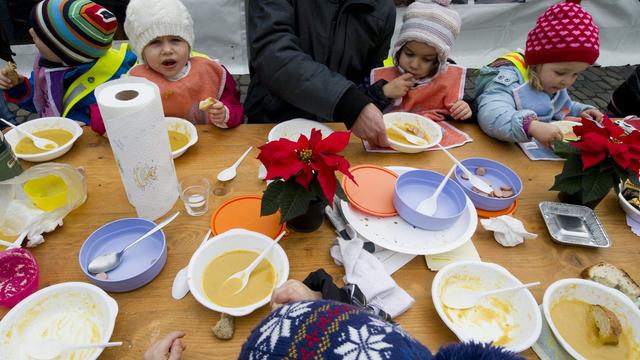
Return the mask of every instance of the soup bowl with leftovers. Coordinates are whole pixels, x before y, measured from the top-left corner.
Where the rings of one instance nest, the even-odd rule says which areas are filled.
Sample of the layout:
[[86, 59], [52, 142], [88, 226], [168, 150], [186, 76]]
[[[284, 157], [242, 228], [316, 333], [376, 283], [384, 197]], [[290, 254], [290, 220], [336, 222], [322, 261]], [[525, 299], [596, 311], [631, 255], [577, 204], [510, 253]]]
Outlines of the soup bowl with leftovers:
[[[407, 153], [414, 153], [421, 152], [439, 143], [442, 139], [442, 129], [437, 123], [423, 116], [417, 114], [401, 112], [388, 113], [383, 115], [383, 119], [386, 127], [386, 131], [391, 148], [397, 151]], [[394, 129], [391, 124], [405, 132], [418, 137], [424, 140], [424, 144], [416, 144], [408, 141], [403, 134]]]
[[167, 124], [167, 128], [172, 154], [172, 158], [175, 159], [179, 157], [186, 152], [187, 149], [197, 143], [198, 139], [197, 131], [194, 125], [187, 120], [175, 117], [166, 117], [165, 120]]
[[56, 142], [58, 147], [51, 150], [44, 150], [36, 147], [32, 140], [13, 129], [5, 135], [15, 154], [20, 159], [32, 162], [42, 162], [51, 160], [59, 157], [67, 153], [71, 148], [76, 140], [82, 135], [83, 131], [78, 123], [70, 119], [62, 117], [46, 117], [28, 121], [19, 125], [20, 130], [30, 133], [36, 136]]

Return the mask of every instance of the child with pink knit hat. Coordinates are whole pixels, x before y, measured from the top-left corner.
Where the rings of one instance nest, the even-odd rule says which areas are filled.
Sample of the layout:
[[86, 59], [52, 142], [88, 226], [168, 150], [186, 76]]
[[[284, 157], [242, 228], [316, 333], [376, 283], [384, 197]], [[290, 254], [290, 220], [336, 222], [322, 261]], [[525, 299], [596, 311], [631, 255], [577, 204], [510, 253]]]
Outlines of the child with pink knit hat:
[[460, 31], [461, 19], [457, 12], [449, 8], [450, 0], [417, 0], [408, 7], [403, 19], [403, 24], [392, 51], [393, 66], [372, 69], [370, 81], [372, 85], [366, 90], [370, 97], [374, 99], [374, 103], [384, 112], [393, 112], [400, 111], [417, 113], [437, 121], [453, 118], [455, 120], [466, 120], [472, 115], [470, 107], [462, 98], [464, 92], [465, 68], [452, 64], [447, 61], [455, 40]]
[[592, 106], [572, 101], [566, 89], [572, 86], [578, 75], [595, 62], [599, 55], [599, 28], [593, 21], [591, 15], [582, 8], [579, 0], [568, 0], [552, 6], [538, 19], [534, 27], [528, 34], [524, 56], [516, 52], [507, 54], [482, 69], [476, 85], [477, 114], [479, 125], [488, 135], [504, 141], [519, 142], [527, 142], [532, 138], [546, 146], [550, 146], [552, 142], [563, 138], [561, 129], [552, 122], [565, 119], [567, 116], [591, 118], [598, 121], [602, 120], [603, 114]]

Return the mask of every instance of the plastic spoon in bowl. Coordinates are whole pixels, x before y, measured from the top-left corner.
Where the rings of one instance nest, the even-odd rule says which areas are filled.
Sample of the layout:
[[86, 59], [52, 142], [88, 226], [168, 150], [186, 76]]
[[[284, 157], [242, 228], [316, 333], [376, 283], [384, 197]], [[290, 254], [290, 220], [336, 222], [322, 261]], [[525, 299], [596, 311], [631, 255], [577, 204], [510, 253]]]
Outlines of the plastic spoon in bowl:
[[416, 209], [418, 212], [428, 216], [432, 216], [437, 210], [437, 201], [440, 194], [445, 185], [449, 179], [455, 168], [455, 166], [453, 166], [446, 175], [438, 186], [435, 191], [430, 197], [426, 198], [419, 203]]
[[471, 184], [477, 189], [489, 195], [493, 190], [491, 186], [471, 172], [459, 161], [445, 148], [440, 145], [441, 144], [436, 144], [439, 148], [441, 150], [467, 175]]
[[[173, 282], [172, 291], [172, 297], [177, 300], [182, 299], [189, 292], [188, 279], [187, 280], [188, 267], [182, 267], [176, 275]], [[204, 238], [198, 248], [198, 249], [204, 245], [209, 238], [211, 234], [211, 230], [208, 230]]]
[[38, 340], [30, 344], [26, 351], [28, 355], [32, 358], [40, 360], [48, 360], [53, 359], [65, 352], [96, 348], [101, 348], [121, 346], [123, 342], [113, 342], [93, 344], [77, 345], [67, 343], [61, 340], [53, 339], [44, 339]]
[[407, 132], [395, 125], [395, 124], [392, 123], [388, 126], [400, 134], [409, 142], [416, 145], [426, 145], [427, 141], [424, 139], [420, 137], [414, 135]]
[[253, 148], [251, 145], [234, 164], [218, 173], [217, 178], [220, 181], [225, 182], [235, 178], [236, 174], [237, 174], [236, 170], [237, 168], [244, 159]]
[[223, 282], [222, 286], [226, 288], [230, 293], [234, 294], [238, 293], [244, 289], [248, 283], [250, 276], [253, 271], [278, 242], [283, 238], [286, 233], [284, 230], [272, 243], [268, 245], [256, 259], [246, 268], [231, 275]]
[[9, 122], [4, 119], [0, 118], [0, 122], [1, 121], [14, 129], [19, 133], [29, 138], [33, 141], [34, 145], [40, 149], [48, 151], [53, 150], [59, 147], [58, 144], [51, 140], [38, 137], [28, 132], [21, 129], [15, 125]]
[[148, 237], [164, 227], [176, 218], [180, 213], [179, 211], [174, 214], [143, 235], [120, 251], [104, 254], [96, 257], [88, 264], [87, 270], [91, 273], [96, 274], [109, 271], [117, 267], [121, 263], [123, 255], [127, 250], [142, 240]]
[[535, 286], [539, 285], [541, 282], [534, 282], [516, 286], [486, 291], [477, 292], [471, 289], [459, 288], [453, 289], [444, 293], [441, 299], [443, 304], [449, 308], [456, 309], [467, 309], [476, 306], [480, 300], [484, 297], [501, 293], [513, 291]]

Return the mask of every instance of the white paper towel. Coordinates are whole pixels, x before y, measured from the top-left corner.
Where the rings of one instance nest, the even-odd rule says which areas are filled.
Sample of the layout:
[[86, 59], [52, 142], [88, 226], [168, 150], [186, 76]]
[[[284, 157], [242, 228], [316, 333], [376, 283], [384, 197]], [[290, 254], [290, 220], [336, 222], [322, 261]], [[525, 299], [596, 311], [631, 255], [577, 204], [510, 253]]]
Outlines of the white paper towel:
[[97, 101], [126, 192], [129, 201], [136, 209], [138, 216], [150, 220], [155, 220], [170, 210], [178, 197], [178, 184], [170, 147], [159, 89], [155, 84], [143, 78], [135, 77], [128, 77], [104, 83], [95, 90]]

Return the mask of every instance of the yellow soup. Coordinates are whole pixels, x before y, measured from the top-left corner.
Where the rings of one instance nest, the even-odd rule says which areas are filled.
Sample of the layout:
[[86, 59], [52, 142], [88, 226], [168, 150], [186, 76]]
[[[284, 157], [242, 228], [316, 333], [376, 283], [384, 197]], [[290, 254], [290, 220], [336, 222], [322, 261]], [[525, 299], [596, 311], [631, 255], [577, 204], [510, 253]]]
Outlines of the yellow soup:
[[183, 133], [173, 130], [168, 130], [169, 139], [170, 141], [171, 151], [174, 151], [181, 148], [186, 145], [189, 141], [189, 137]]
[[[394, 125], [406, 132], [413, 135], [419, 137], [425, 141], [424, 144], [426, 145], [430, 141], [429, 137], [423, 129], [415, 124], [409, 123], [399, 122], [395, 122]], [[387, 128], [386, 132], [389, 139], [402, 144], [415, 146], [416, 144], [409, 142], [403, 135], [399, 133], [395, 130], [391, 128]]]
[[228, 307], [243, 307], [254, 303], [269, 295], [273, 289], [276, 281], [276, 275], [272, 264], [266, 259], [262, 260], [250, 276], [247, 286], [241, 292], [235, 293], [241, 284], [237, 281], [231, 281], [225, 282], [231, 275], [246, 268], [259, 254], [252, 251], [239, 250], [235, 251], [227, 252], [213, 259], [206, 267], [203, 276], [203, 288], [206, 295], [211, 301], [221, 306]]
[[[50, 140], [56, 143], [60, 146], [64, 145], [68, 142], [73, 138], [73, 134], [68, 131], [61, 129], [48, 129], [37, 131], [32, 133], [34, 136]], [[50, 150], [44, 150], [37, 147], [30, 138], [24, 137], [18, 143], [15, 149], [16, 153], [24, 155], [38, 154], [43, 153]]]
[[640, 345], [634, 340], [633, 331], [623, 323], [622, 332], [617, 345], [606, 345], [601, 343], [598, 338], [595, 322], [590, 312], [591, 305], [581, 301], [573, 299], [561, 299], [551, 307], [551, 317], [555, 326], [568, 344], [585, 358], [590, 359], [636, 359], [640, 358]]

